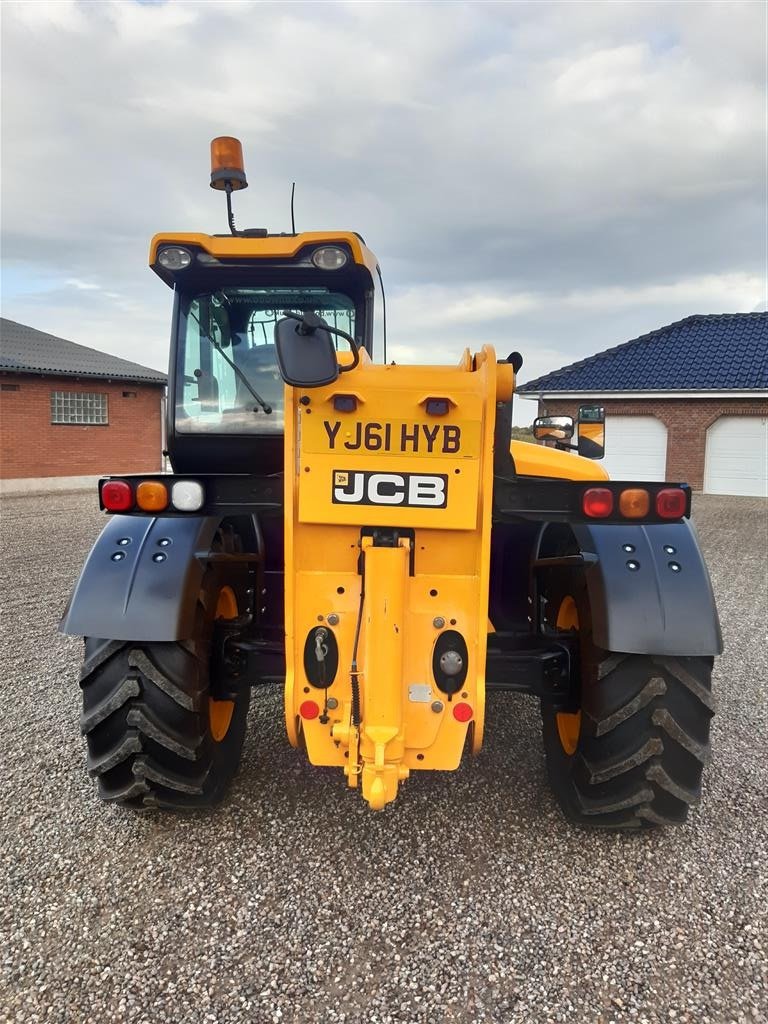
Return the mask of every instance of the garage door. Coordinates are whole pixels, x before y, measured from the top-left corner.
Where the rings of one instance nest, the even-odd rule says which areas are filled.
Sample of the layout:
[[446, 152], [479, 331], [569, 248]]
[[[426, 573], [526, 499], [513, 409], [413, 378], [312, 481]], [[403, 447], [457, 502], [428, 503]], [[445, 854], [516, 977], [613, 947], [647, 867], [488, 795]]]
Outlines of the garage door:
[[613, 480], [633, 480], [664, 481], [666, 472], [667, 429], [663, 423], [653, 416], [607, 416], [605, 437], [606, 454], [601, 463]]
[[753, 416], [724, 416], [715, 421], [707, 431], [704, 490], [709, 493], [768, 497], [768, 418]]

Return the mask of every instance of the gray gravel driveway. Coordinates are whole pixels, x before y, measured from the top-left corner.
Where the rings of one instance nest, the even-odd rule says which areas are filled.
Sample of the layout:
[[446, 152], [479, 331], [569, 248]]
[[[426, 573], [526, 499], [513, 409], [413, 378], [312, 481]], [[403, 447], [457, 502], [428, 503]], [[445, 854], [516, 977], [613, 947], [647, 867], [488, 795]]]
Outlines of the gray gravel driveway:
[[99, 804], [84, 770], [77, 681], [81, 643], [56, 633], [56, 621], [102, 519], [89, 495], [4, 499], [2, 572], [1, 839], [2, 860], [0, 1021], [174, 1023], [233, 1022], [467, 1024], [534, 1022], [751, 1022], [768, 1020], [768, 733], [766, 687], [768, 504], [760, 499], [695, 498], [695, 514], [717, 593], [727, 647], [715, 670], [718, 707], [703, 803], [681, 830], [629, 836], [578, 832], [563, 821], [546, 786], [536, 707], [530, 699], [498, 695], [490, 701], [486, 748], [456, 774], [417, 774], [385, 812], [373, 815], [336, 772], [311, 767], [284, 741], [281, 693], [256, 691], [242, 770], [229, 800], [218, 811], [191, 818], [132, 813]]

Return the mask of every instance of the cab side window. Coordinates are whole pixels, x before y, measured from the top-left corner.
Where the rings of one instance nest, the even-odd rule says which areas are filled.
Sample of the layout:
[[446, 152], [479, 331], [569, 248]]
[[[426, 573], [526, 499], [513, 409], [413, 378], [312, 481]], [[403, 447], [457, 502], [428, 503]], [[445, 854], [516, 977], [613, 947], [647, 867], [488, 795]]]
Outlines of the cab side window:
[[374, 283], [372, 308], [370, 312], [372, 316], [372, 359], [376, 362], [383, 362], [386, 358], [386, 346], [385, 331], [386, 319], [385, 299], [378, 272], [373, 275]]

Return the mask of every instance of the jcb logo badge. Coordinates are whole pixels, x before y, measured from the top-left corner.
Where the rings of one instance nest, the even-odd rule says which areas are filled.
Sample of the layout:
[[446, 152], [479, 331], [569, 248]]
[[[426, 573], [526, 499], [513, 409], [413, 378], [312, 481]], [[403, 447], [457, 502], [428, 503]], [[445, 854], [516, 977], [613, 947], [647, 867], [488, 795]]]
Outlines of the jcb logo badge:
[[389, 473], [354, 471], [333, 471], [332, 501], [336, 503], [385, 506], [446, 508], [448, 475], [440, 474]]

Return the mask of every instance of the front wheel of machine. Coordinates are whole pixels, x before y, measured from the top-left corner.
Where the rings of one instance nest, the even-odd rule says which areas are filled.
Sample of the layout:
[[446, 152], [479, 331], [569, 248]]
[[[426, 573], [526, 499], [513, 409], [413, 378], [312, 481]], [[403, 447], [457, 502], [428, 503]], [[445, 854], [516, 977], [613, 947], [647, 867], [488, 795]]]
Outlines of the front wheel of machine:
[[699, 800], [703, 767], [709, 759], [709, 729], [714, 707], [711, 690], [712, 658], [676, 657], [613, 653], [601, 650], [592, 643], [585, 592], [573, 587], [576, 599], [561, 591], [553, 600], [557, 630], [578, 630], [581, 659], [581, 687], [578, 705], [561, 712], [542, 702], [543, 734], [549, 782], [567, 819], [582, 826], [617, 829], [637, 829], [685, 822], [689, 807]]
[[233, 703], [210, 700], [209, 673], [210, 645], [191, 641], [151, 643], [126, 642], [87, 638], [81, 684], [83, 696], [82, 731], [87, 739], [89, 773], [97, 779], [100, 798], [131, 807], [156, 806], [189, 809], [212, 806], [222, 798], [238, 767], [245, 734], [250, 691], [245, 685]]

